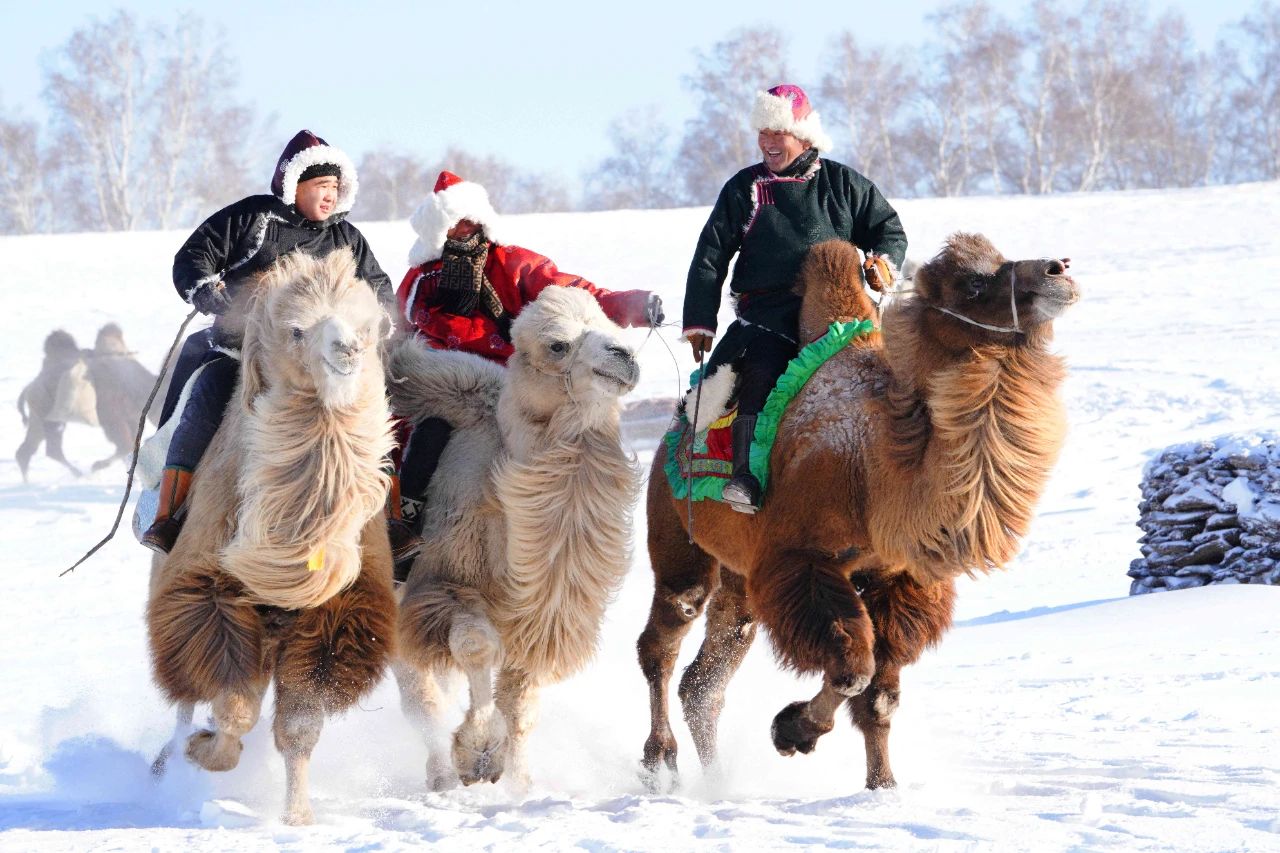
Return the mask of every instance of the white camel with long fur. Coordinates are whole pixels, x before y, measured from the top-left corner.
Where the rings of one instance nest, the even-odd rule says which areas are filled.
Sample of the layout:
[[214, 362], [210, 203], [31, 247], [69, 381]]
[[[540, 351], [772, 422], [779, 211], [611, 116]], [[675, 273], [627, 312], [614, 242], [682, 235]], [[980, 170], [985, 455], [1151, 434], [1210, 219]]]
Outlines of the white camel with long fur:
[[[414, 340], [399, 347], [388, 365], [394, 410], [416, 422], [431, 415], [449, 420], [455, 429], [430, 486], [423, 529], [425, 544], [406, 583], [398, 617], [402, 660], [394, 666], [406, 714], [421, 727], [428, 744], [427, 782], [434, 790], [507, 776], [522, 788], [530, 783], [525, 747], [534, 719], [537, 687], [574, 674], [593, 656], [604, 609], [618, 588], [630, 561], [632, 508], [638, 491], [638, 471], [620, 443], [620, 397], [634, 387], [639, 374], [632, 350], [587, 291], [553, 286], [523, 310], [511, 328], [515, 350], [506, 369], [470, 354], [433, 350]], [[450, 745], [437, 677], [461, 669], [469, 682], [470, 706]]]
[[[166, 698], [178, 706], [179, 732], [153, 768], [162, 773], [170, 752], [184, 743], [186, 758], [209, 771], [227, 771], [239, 764], [243, 736], [257, 723], [267, 685], [276, 683], [274, 737], [286, 766], [286, 823], [310, 823], [313, 817], [308, 790], [309, 761], [326, 716], [343, 712], [373, 690], [393, 653], [396, 612], [391, 557], [382, 511], [387, 485], [382, 463], [392, 444], [379, 344], [390, 321], [371, 288], [359, 278], [352, 252], [339, 249], [321, 260], [294, 252], [279, 262], [246, 295], [240, 383], [220, 428], [193, 477], [187, 520], [170, 554], [154, 557], [147, 621], [153, 676]], [[185, 731], [199, 702], [212, 705], [211, 727], [189, 734]]]

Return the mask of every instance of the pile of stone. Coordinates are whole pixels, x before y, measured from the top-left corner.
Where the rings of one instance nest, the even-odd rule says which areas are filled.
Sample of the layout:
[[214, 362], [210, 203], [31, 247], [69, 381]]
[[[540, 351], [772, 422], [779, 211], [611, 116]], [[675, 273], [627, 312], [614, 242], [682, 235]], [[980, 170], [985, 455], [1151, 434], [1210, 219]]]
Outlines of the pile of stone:
[[1211, 584], [1280, 584], [1280, 435], [1271, 432], [1252, 435], [1225, 435], [1212, 440], [1171, 446], [1147, 464], [1144, 474], [1138, 526], [1145, 532], [1140, 540], [1143, 557], [1132, 562], [1128, 574], [1133, 579], [1129, 594], [1181, 589]]

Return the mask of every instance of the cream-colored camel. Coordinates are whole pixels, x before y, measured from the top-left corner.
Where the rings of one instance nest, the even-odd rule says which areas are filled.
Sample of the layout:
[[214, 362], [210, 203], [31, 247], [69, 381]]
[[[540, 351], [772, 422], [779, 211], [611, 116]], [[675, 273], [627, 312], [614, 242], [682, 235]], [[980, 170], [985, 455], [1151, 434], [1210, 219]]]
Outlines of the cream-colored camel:
[[[434, 790], [507, 776], [523, 787], [530, 781], [525, 752], [538, 685], [560, 680], [580, 669], [594, 653], [602, 616], [629, 563], [631, 514], [639, 483], [634, 462], [620, 445], [619, 397], [634, 388], [639, 373], [631, 350], [588, 292], [552, 286], [522, 312], [511, 328], [515, 350], [506, 370], [475, 356], [431, 350], [414, 340], [397, 349], [390, 362], [394, 409], [415, 421], [431, 415], [448, 419], [456, 428], [429, 489], [423, 535], [426, 543], [409, 576], [400, 609], [401, 662], [395, 668], [406, 714], [421, 727], [428, 743], [427, 784]], [[460, 669], [469, 681], [470, 707], [449, 748], [436, 676]]]
[[319, 261], [296, 253], [279, 262], [255, 288], [246, 308], [240, 386], [191, 484], [188, 519], [170, 555], [154, 558], [148, 625], [154, 677], [166, 696], [179, 706], [179, 723], [188, 722], [194, 703], [212, 702], [213, 730], [197, 731], [186, 739], [186, 757], [207, 770], [229, 770], [239, 762], [242, 736], [255, 725], [269, 680], [276, 680], [275, 742], [287, 761], [286, 822], [307, 824], [313, 818], [306, 784], [309, 759], [326, 715], [345, 710], [377, 685], [394, 647], [395, 611], [389, 547], [381, 511], [387, 486], [381, 463], [391, 444], [379, 343], [389, 321], [371, 289], [359, 279], [351, 252], [338, 251]]

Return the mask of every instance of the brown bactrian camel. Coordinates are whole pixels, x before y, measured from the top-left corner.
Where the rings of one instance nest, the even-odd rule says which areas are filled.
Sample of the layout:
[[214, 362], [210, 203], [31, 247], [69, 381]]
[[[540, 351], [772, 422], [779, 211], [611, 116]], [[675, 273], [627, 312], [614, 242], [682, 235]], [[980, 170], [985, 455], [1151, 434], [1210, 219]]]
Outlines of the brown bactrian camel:
[[393, 652], [396, 618], [390, 551], [382, 511], [388, 483], [381, 466], [392, 445], [379, 344], [390, 323], [369, 285], [358, 279], [352, 253], [341, 249], [319, 260], [295, 252], [277, 263], [252, 290], [247, 299], [240, 382], [221, 425], [192, 480], [188, 517], [170, 555], [155, 557], [147, 619], [154, 678], [168, 699], [179, 705], [179, 722], [189, 721], [194, 703], [212, 702], [212, 730], [196, 731], [186, 739], [185, 756], [206, 770], [230, 770], [239, 762], [242, 736], [255, 725], [269, 680], [276, 680], [274, 742], [285, 758], [287, 777], [285, 822], [297, 824], [312, 821], [307, 782], [309, 759], [327, 715], [346, 710], [377, 685]]
[[[594, 654], [602, 618], [629, 565], [632, 515], [638, 491], [638, 470], [620, 440], [620, 399], [639, 379], [633, 351], [590, 294], [578, 288], [549, 287], [521, 311], [511, 328], [515, 351], [505, 369], [471, 354], [433, 350], [414, 340], [395, 350], [389, 366], [395, 411], [416, 422], [427, 416], [442, 416], [456, 427], [426, 495], [422, 549], [405, 584], [399, 622], [402, 660], [394, 666], [406, 715], [422, 730], [428, 745], [427, 785], [434, 790], [507, 776], [519, 789], [530, 784], [525, 749], [533, 723], [538, 689], [581, 670]], [[470, 703], [465, 719], [450, 738], [437, 676], [461, 670], [469, 681]]]
[[[890, 720], [899, 703], [899, 673], [950, 627], [956, 577], [1004, 566], [1015, 554], [1064, 439], [1066, 418], [1056, 393], [1066, 373], [1062, 360], [1048, 351], [1054, 319], [1079, 296], [1062, 260], [1006, 260], [983, 235], [957, 234], [914, 277], [914, 290], [887, 304], [880, 333], [856, 340], [820, 367], [787, 408], [771, 452], [768, 491], [762, 509], [752, 517], [710, 500], [693, 505], [694, 545], [687, 539], [684, 502], [673, 499], [660, 459], [655, 458], [648, 493], [648, 546], [656, 581], [650, 616], [638, 643], [640, 664], [649, 683], [652, 725], [642, 756], [648, 784], [657, 789], [663, 764], [675, 779], [677, 746], [668, 719], [668, 686], [682, 638], [706, 605], [707, 638], [680, 681], [679, 694], [701, 761], [708, 766], [715, 758], [717, 724], [726, 686], [754, 639], [756, 620], [764, 625], [780, 663], [798, 672], [823, 674], [822, 689], [810, 700], [791, 703], [774, 718], [771, 735], [781, 754], [811, 751], [843, 702], [865, 738], [868, 788], [894, 786], [888, 751]], [[816, 245], [801, 270], [801, 343], [819, 338], [833, 321], [872, 318], [875, 310], [863, 289], [856, 250], [845, 242]]]

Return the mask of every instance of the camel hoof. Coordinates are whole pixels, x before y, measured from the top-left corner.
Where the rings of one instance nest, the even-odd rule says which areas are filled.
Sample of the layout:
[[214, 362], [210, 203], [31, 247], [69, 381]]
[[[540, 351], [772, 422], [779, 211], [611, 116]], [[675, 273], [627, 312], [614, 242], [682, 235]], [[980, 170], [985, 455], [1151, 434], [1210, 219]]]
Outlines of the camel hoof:
[[790, 704], [775, 716], [771, 728], [771, 737], [777, 751], [784, 756], [790, 756], [798, 752], [808, 755], [815, 748], [818, 738], [830, 731], [834, 725], [829, 723], [824, 725], [817, 722], [807, 716], [808, 701], [798, 701]]
[[208, 730], [199, 730], [188, 738], [185, 753], [188, 759], [204, 769], [215, 772], [224, 772], [236, 768], [244, 745], [238, 740], [233, 741], [234, 748], [218, 747], [218, 734]]
[[669, 767], [669, 771], [664, 775], [658, 767], [650, 769], [642, 764], [638, 775], [641, 783], [646, 793], [652, 795], [663, 795], [672, 794], [680, 790], [681, 782], [679, 774], [674, 767]]
[[315, 820], [313, 811], [309, 805], [290, 809], [282, 816], [282, 822], [291, 826], [306, 826], [314, 824]]
[[865, 690], [872, 680], [872, 675], [850, 674], [830, 680], [831, 688], [838, 693], [847, 697], [852, 697], [860, 694]]
[[482, 781], [497, 782], [505, 768], [507, 742], [505, 727], [498, 727], [496, 731], [480, 734], [474, 737], [468, 732], [460, 730], [454, 735], [453, 750], [454, 765], [459, 780], [465, 787]]
[[897, 784], [892, 774], [886, 774], [884, 775], [870, 775], [867, 777], [866, 784], [867, 789], [871, 790], [896, 788]]

